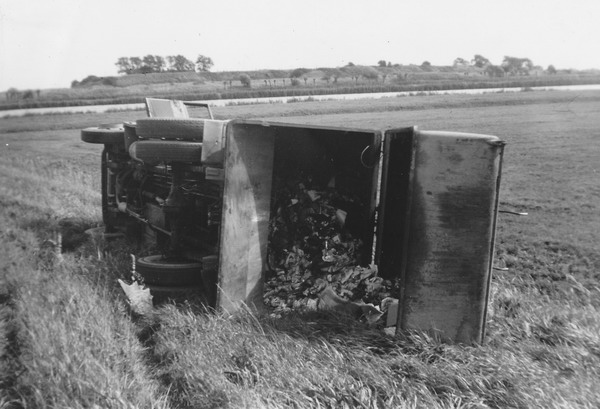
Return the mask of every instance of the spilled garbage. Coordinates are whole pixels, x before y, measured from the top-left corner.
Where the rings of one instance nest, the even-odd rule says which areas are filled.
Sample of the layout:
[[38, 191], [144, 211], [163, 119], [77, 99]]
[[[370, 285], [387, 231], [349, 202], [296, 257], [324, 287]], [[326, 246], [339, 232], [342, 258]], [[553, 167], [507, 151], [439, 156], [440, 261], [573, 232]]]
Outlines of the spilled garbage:
[[293, 179], [275, 179], [274, 184], [269, 235], [268, 269], [265, 279], [263, 298], [266, 305], [272, 308], [274, 316], [279, 316], [286, 312], [321, 309], [333, 309], [373, 323], [381, 319], [391, 302], [395, 301], [399, 284], [379, 277], [377, 265], [359, 265], [364, 255], [371, 251], [360, 238], [364, 223], [360, 211], [364, 205], [357, 196], [336, 188], [335, 177], [325, 186], [317, 186], [310, 177], [298, 177]]

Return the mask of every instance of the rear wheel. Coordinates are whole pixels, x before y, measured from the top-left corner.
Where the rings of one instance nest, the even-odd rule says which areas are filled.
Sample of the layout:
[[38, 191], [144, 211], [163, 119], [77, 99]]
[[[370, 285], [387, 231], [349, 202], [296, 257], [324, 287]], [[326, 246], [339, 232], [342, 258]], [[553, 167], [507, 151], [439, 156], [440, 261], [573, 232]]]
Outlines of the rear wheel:
[[182, 258], [168, 258], [161, 255], [153, 255], [140, 258], [136, 260], [136, 270], [143, 278], [145, 283], [152, 285], [177, 287], [191, 285], [196, 286], [201, 284], [201, 280], [202, 263], [191, 260]]
[[124, 128], [122, 124], [107, 124], [96, 127], [85, 128], [81, 132], [81, 140], [88, 143], [103, 144], [124, 144]]

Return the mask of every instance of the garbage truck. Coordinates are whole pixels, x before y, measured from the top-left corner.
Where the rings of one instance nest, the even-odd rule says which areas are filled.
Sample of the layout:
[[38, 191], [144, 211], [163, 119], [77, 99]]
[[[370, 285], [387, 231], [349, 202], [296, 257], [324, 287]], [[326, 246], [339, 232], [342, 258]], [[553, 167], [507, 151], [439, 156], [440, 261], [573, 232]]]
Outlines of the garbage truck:
[[392, 283], [397, 301], [396, 328], [425, 330], [451, 342], [478, 343], [483, 340], [492, 268], [502, 160], [505, 142], [492, 135], [426, 130], [404, 124], [386, 128], [360, 129], [241, 119], [215, 120], [208, 104], [208, 118], [191, 117], [183, 101], [147, 100], [148, 116], [134, 121], [82, 129], [81, 138], [84, 142], [103, 145], [101, 160], [102, 215], [106, 234], [121, 233], [136, 237], [150, 250], [136, 259], [136, 271], [151, 290], [198, 289], [212, 308], [234, 313], [243, 306], [264, 307], [265, 281], [269, 273], [285, 274], [294, 256], [308, 259], [293, 266], [297, 270], [304, 267], [290, 287], [302, 288], [302, 279], [328, 283], [341, 269], [332, 268], [332, 258], [365, 266], [375, 266], [379, 282]]

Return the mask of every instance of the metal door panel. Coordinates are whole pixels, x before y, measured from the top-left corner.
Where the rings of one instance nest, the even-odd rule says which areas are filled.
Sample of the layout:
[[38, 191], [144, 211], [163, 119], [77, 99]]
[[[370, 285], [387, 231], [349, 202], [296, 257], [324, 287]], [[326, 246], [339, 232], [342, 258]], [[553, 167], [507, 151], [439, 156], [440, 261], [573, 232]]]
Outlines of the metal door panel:
[[404, 298], [399, 316], [402, 329], [415, 328], [435, 331], [441, 338], [464, 343], [481, 342], [483, 337], [491, 268], [501, 160], [504, 143], [497, 138], [492, 136], [430, 131], [416, 133], [415, 169], [412, 190], [412, 199], [404, 290]]

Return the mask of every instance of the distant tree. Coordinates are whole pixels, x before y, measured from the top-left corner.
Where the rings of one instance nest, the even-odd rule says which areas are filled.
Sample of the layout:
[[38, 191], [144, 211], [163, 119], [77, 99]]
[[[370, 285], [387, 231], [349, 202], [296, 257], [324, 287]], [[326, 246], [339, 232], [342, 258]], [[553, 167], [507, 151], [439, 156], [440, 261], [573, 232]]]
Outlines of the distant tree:
[[487, 58], [486, 58], [481, 55], [478, 54], [477, 53], [471, 61], [471, 64], [479, 68], [483, 68], [491, 63], [490, 62]]
[[348, 64], [348, 65], [342, 68], [343, 73], [348, 76], [357, 84], [359, 79], [360, 79], [360, 68], [356, 66], [353, 63], [352, 65]]
[[352, 66], [347, 66], [342, 68], [343, 72], [344, 72], [348, 75], [357, 83], [361, 77], [370, 80], [374, 80], [376, 81], [379, 77], [379, 71], [373, 67], [369, 66], [359, 66], [356, 65]]
[[180, 72], [190, 71], [194, 71], [195, 67], [194, 63], [182, 55], [177, 55], [175, 56], [168, 56], [167, 59], [169, 66], [170, 70]]
[[120, 57], [116, 63], [114, 64], [116, 65], [118, 69], [118, 73], [121, 73], [128, 74], [132, 72], [132, 64], [131, 66], [130, 58], [126, 57]]
[[505, 73], [505, 72], [502, 67], [493, 65], [492, 64], [488, 64], [485, 68], [485, 72], [488, 76], [493, 77], [503, 77]]
[[154, 55], [149, 54], [143, 57], [142, 62], [143, 66], [139, 69], [141, 73], [160, 72], [164, 70], [165, 66], [165, 60], [162, 56]]
[[400, 83], [404, 82], [408, 77], [406, 73], [400, 73], [402, 72], [395, 74], [395, 82]]
[[175, 63], [175, 56], [166, 56], [165, 59], [166, 61], [167, 71], [175, 71], [174, 65]]
[[166, 62], [164, 57], [157, 55], [154, 56], [155, 66], [155, 72], [161, 72], [165, 70], [166, 68]]
[[21, 95], [21, 93], [17, 88], [11, 87], [6, 92], [6, 99], [9, 100], [16, 100], [20, 99]]
[[155, 72], [156, 62], [155, 56], [153, 55], [147, 55], [142, 58], [142, 62], [141, 73], [146, 73]]
[[332, 78], [334, 83], [337, 83], [338, 78], [342, 76], [343, 72], [338, 68], [320, 68], [320, 70], [324, 73], [323, 80], [327, 81], [328, 84]]
[[534, 65], [529, 73], [529, 75], [533, 75], [532, 74], [536, 76], [542, 75], [544, 72], [545, 71], [543, 67], [539, 65]]
[[534, 67], [533, 61], [528, 58], [524, 58], [523, 60], [522, 58], [523, 64], [522, 72], [524, 75], [528, 75], [530, 70], [532, 70]]
[[132, 74], [133, 72], [137, 72], [139, 71], [143, 64], [143, 62], [141, 58], [137, 57], [130, 57], [129, 60], [130, 65]]
[[432, 70], [432, 66], [430, 62], [428, 61], [424, 61], [420, 66], [420, 68], [424, 71], [430, 71]]
[[384, 60], [379, 60], [378, 62], [378, 66], [381, 67], [386, 67], [388, 63]]
[[454, 67], [465, 66], [466, 66], [470, 63], [464, 59], [459, 57], [454, 60], [453, 65]]
[[555, 75], [557, 72], [556, 68], [552, 65], [549, 65], [546, 70], [547, 73], [551, 75]]
[[247, 74], [244, 74], [240, 75], [239, 79], [242, 85], [243, 86], [247, 88], [251, 88], [251, 79], [249, 75]]
[[374, 81], [377, 81], [379, 77], [379, 71], [376, 69], [372, 67], [368, 66], [360, 66], [360, 75], [366, 79]]
[[154, 72], [158, 72], [156, 65], [156, 60], [154, 55], [147, 55], [142, 58], [142, 65], [138, 72], [144, 74], [152, 73]]
[[305, 68], [295, 68], [290, 74], [290, 78], [300, 78], [305, 74], [309, 72], [310, 72], [310, 70]]
[[196, 67], [197, 71], [202, 72], [209, 72], [211, 68], [212, 68], [214, 64], [212, 59], [209, 57], [202, 55], [198, 55], [197, 59], [196, 60]]
[[533, 68], [533, 62], [528, 58], [521, 58], [517, 57], [505, 56], [501, 66], [505, 73], [509, 75], [529, 75], [529, 71]]
[[345, 66], [351, 67], [353, 67], [356, 65], [352, 62], [347, 62], [349, 63]]

